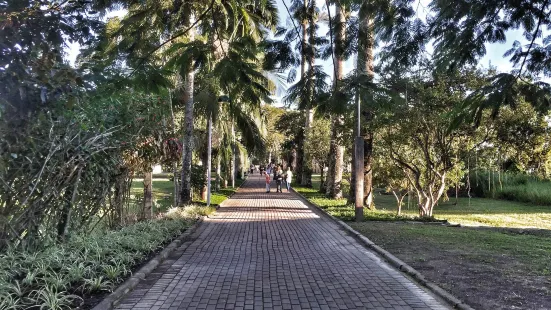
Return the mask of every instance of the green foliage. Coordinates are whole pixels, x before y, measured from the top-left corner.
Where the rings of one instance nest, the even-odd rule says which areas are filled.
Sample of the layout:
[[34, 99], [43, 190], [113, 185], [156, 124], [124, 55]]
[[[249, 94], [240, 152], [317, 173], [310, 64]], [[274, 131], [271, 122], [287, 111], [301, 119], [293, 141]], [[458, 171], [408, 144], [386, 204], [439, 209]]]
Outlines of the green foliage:
[[[462, 174], [460, 157], [462, 153], [485, 141], [485, 128], [474, 129], [467, 126], [451, 127], [452, 121], [450, 114], [456, 106], [464, 100], [467, 91], [484, 82], [485, 73], [475, 70], [467, 70], [444, 74], [432, 71], [429, 64], [428, 73], [415, 79], [409, 78], [405, 81], [409, 91], [405, 101], [401, 98], [390, 98], [394, 104], [382, 110], [377, 121], [379, 132], [376, 147], [378, 157], [377, 161], [384, 170], [380, 172], [387, 175], [378, 177], [378, 185], [387, 188], [394, 187], [403, 191], [411, 186], [419, 198], [419, 215], [431, 217], [434, 207], [443, 196], [447, 189], [455, 184]], [[403, 82], [390, 79], [387, 83], [390, 89], [401, 87]], [[447, 178], [453, 175], [452, 182]], [[400, 168], [392, 167], [394, 164]]]
[[[65, 243], [34, 252], [21, 251], [10, 247], [6, 252], [0, 253], [0, 309], [25, 309], [31, 306], [37, 306], [41, 309], [71, 309], [83, 302], [79, 295], [103, 291], [110, 291], [129, 276], [132, 269], [139, 264], [152, 253], [177, 236], [190, 225], [190, 221], [197, 216], [198, 212], [194, 211], [175, 215], [171, 213], [164, 219], [142, 222], [125, 227], [119, 230], [76, 236]], [[203, 214], [209, 211], [201, 207]]]
[[191, 186], [194, 190], [195, 191], [199, 191], [206, 185], [206, 181], [203, 167], [198, 165], [192, 165], [191, 174]]
[[55, 103], [64, 93], [73, 96], [72, 90], [83, 83], [81, 76], [76, 70], [63, 63], [63, 49], [67, 41], [72, 42], [84, 42], [92, 38], [94, 32], [100, 32], [102, 27], [98, 10], [104, 8], [95, 1], [44, 1], [23, 0], [19, 1], [3, 1], [0, 5], [3, 13], [3, 25], [0, 31], [4, 48], [2, 53], [0, 77], [1, 116], [15, 122], [27, 122], [29, 114]]
[[477, 173], [471, 172], [470, 176], [471, 180], [471, 186], [474, 194], [479, 197], [502, 199], [523, 202], [544, 206], [551, 206], [551, 183], [548, 179], [543, 179], [521, 173], [503, 173], [495, 171], [478, 171]]
[[[434, 213], [434, 218], [418, 218], [417, 197], [405, 198], [401, 216], [396, 215], [397, 211], [396, 200], [392, 195], [376, 193], [373, 200], [378, 210], [365, 210], [365, 220], [384, 221], [429, 221], [457, 223], [469, 226], [482, 226], [507, 227], [551, 229], [551, 208], [547, 206], [538, 206], [533, 203], [524, 203], [484, 198], [459, 198], [458, 203], [450, 202], [440, 202]], [[332, 215], [346, 221], [354, 219], [354, 206], [347, 203], [346, 199], [330, 199], [313, 189], [300, 187], [294, 187], [295, 190], [317, 205], [324, 209]], [[515, 182], [530, 182], [522, 177], [518, 177]], [[316, 177], [314, 183], [319, 182], [319, 177]], [[537, 189], [542, 190], [545, 183]], [[472, 181], [473, 186], [477, 183]], [[496, 176], [496, 186], [498, 181]]]
[[[150, 169], [152, 162], [177, 159], [180, 147], [169, 142], [169, 135], [162, 121], [169, 109], [161, 97], [135, 92], [120, 92], [116, 94], [102, 94], [100, 90], [96, 94], [77, 101], [66, 98], [50, 109], [36, 112], [32, 125], [14, 128], [5, 118], [0, 124], [0, 131], [4, 138], [1, 143], [3, 151], [0, 155], [0, 176], [4, 181], [0, 187], [0, 214], [10, 215], [0, 221], [0, 247], [12, 241], [24, 246], [31, 246], [41, 240], [63, 239], [67, 233], [88, 229], [100, 210], [109, 214], [118, 214], [117, 225], [121, 223], [122, 209], [125, 200], [115, 195], [123, 196], [126, 178], [131, 171], [142, 171]], [[109, 207], [103, 202], [107, 199], [112, 199]], [[119, 184], [119, 190], [113, 190]]]
[[276, 126], [279, 121], [281, 117], [285, 112], [283, 109], [267, 105], [262, 106], [263, 120], [266, 133], [266, 149], [264, 153], [270, 152], [274, 155], [279, 155], [283, 150], [283, 144], [286, 140], [286, 136], [279, 130], [276, 129]]
[[173, 208], [169, 209], [165, 216], [168, 218], [174, 219], [183, 218], [198, 218], [202, 216], [207, 216], [215, 212], [216, 208], [212, 206], [209, 207], [197, 205], [193, 205], [189, 206]]
[[307, 131], [304, 143], [304, 147], [305, 157], [314, 161], [318, 164], [321, 169], [322, 169], [326, 166], [327, 156], [329, 152], [330, 141], [331, 135], [331, 125], [330, 121], [326, 119], [321, 118], [319, 119], [314, 119], [311, 127]]

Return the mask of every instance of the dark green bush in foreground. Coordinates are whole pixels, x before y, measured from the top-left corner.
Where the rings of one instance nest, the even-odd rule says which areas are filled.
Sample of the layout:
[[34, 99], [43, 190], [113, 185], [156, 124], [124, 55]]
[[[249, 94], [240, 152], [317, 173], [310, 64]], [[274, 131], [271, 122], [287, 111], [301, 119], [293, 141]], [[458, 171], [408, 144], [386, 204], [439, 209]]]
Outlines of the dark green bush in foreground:
[[190, 225], [191, 221], [173, 215], [173, 219], [164, 219], [142, 222], [114, 231], [110, 231], [84, 236], [75, 237], [64, 244], [55, 246], [33, 253], [10, 249], [0, 255], [0, 309], [70, 309], [82, 303], [82, 296], [111, 290], [129, 276], [133, 268], [143, 262], [148, 256], [179, 235]]

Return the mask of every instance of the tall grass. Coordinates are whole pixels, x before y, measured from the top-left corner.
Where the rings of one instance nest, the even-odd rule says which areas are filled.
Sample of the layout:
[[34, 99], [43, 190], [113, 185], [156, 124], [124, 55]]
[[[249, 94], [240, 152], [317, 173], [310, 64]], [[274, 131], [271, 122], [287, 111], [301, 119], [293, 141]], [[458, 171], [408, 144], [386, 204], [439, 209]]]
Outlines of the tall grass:
[[471, 173], [470, 180], [472, 191], [476, 196], [488, 198], [502, 199], [522, 202], [526, 202], [538, 205], [551, 205], [551, 181], [533, 176], [519, 173], [502, 173], [487, 171], [480, 171], [477, 173]]

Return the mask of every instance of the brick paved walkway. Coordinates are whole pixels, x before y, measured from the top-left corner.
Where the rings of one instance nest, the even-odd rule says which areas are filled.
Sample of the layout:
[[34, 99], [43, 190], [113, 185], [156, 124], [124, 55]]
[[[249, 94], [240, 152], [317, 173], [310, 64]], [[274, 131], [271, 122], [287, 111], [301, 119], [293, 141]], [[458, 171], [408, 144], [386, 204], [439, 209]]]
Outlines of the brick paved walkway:
[[263, 183], [258, 174], [251, 177], [232, 199], [227, 200], [215, 215], [205, 220], [188, 241], [151, 274], [119, 305], [118, 309], [448, 309], [424, 291], [343, 232], [335, 223], [307, 207], [294, 193], [265, 193]]

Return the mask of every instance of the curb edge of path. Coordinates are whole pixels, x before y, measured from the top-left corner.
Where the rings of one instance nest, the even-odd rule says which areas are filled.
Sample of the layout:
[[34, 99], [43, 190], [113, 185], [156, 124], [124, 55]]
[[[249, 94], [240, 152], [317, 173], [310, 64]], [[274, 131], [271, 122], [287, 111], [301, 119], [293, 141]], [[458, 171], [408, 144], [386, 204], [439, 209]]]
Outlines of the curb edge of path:
[[184, 243], [185, 239], [195, 232], [203, 221], [204, 217], [200, 217], [194, 224], [187, 229], [178, 237], [168, 245], [159, 253], [137, 271], [128, 279], [124, 282], [114, 291], [106, 297], [98, 304], [91, 309], [93, 310], [111, 310], [139, 284], [143, 280], [159, 266], [163, 262], [170, 256], [174, 250]]
[[420, 285], [428, 289], [432, 293], [442, 299], [455, 309], [466, 310], [473, 310], [475, 309], [463, 302], [459, 299], [440, 287], [436, 284], [428, 280], [419, 272], [389, 252], [385, 250], [341, 220], [333, 216], [317, 205], [311, 202], [305, 197], [293, 188], [290, 189], [299, 196], [304, 203], [316, 209], [329, 218], [351, 235], [365, 247], [373, 251], [384, 259], [391, 265], [412, 278], [416, 282]]

